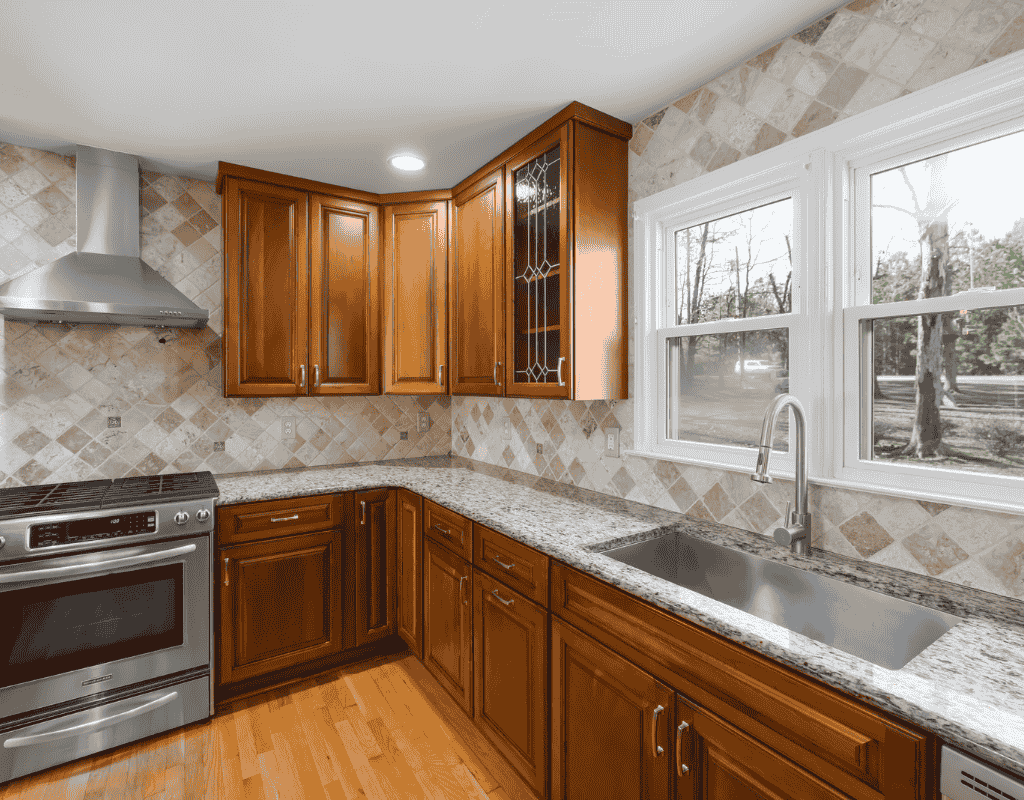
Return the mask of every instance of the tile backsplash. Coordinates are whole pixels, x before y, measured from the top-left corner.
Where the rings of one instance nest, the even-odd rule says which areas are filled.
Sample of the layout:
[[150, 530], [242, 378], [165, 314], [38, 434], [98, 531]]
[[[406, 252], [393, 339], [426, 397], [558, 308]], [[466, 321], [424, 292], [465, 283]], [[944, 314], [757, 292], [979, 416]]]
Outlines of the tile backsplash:
[[[449, 453], [451, 444], [450, 403], [447, 397], [374, 397], [228, 400], [222, 397], [221, 336], [223, 329], [221, 201], [210, 182], [142, 172], [140, 218], [142, 258], [199, 305], [211, 311], [210, 327], [199, 331], [89, 325], [32, 324], [4, 321], [0, 333], [0, 486], [209, 469], [219, 473]], [[0, 144], [0, 282], [53, 261], [75, 249], [75, 159], [10, 144]], [[282, 440], [281, 416], [295, 417], [295, 439]], [[417, 433], [416, 416], [424, 409], [432, 421], [429, 433]], [[119, 418], [119, 427], [107, 427], [111, 417]]]
[[[687, 93], [636, 125], [630, 145], [629, 184], [630, 203], [1005, 55], [1024, 47], [1024, 2], [998, 0], [855, 0], [705, 85]], [[630, 456], [612, 460], [603, 456], [602, 428], [620, 427], [622, 449], [633, 446], [633, 401], [612, 403], [454, 398], [452, 407], [453, 453], [768, 535], [780, 523], [792, 493], [792, 483], [753, 484], [745, 474]], [[851, 491], [812, 486], [813, 546], [1024, 600], [1024, 517]], [[511, 439], [503, 439], [503, 419], [510, 418]]]

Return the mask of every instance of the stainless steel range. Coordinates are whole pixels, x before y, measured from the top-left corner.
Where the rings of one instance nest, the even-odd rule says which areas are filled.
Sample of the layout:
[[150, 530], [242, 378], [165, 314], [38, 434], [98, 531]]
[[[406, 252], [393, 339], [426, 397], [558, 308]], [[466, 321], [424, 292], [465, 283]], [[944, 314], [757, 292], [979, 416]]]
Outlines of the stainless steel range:
[[217, 487], [210, 472], [69, 483], [0, 490], [0, 782], [200, 720], [212, 714], [211, 647], [212, 578], [211, 540]]

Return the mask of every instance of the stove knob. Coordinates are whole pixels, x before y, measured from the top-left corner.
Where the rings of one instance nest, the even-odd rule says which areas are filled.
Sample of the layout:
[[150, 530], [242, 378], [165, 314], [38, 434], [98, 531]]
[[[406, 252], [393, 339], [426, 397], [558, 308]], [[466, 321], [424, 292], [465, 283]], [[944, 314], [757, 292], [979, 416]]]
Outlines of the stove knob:
[[179, 511], [179, 512], [175, 514], [174, 519], [175, 523], [179, 525], [185, 525], [189, 518], [189, 514], [183, 511]]
[[196, 520], [199, 522], [205, 522], [209, 520], [211, 516], [211, 512], [207, 509], [201, 509], [196, 512]]

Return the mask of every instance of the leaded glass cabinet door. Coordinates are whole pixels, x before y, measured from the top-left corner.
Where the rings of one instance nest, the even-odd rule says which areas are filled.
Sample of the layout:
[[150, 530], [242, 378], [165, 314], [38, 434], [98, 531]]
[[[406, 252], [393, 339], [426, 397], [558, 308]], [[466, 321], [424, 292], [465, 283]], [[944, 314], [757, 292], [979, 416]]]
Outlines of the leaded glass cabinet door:
[[569, 397], [572, 384], [572, 334], [570, 294], [572, 276], [569, 263], [568, 220], [568, 182], [570, 153], [569, 128], [568, 124], [536, 143], [509, 164], [506, 203], [511, 219], [508, 236], [509, 296], [508, 367], [506, 372], [509, 395], [532, 397]]

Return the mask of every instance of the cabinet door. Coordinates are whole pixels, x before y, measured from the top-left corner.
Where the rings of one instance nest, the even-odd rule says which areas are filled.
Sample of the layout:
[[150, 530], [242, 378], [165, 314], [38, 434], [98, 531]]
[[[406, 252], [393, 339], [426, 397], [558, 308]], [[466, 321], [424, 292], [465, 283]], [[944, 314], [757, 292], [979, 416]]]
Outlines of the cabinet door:
[[356, 646], [367, 644], [393, 634], [396, 629], [396, 535], [393, 491], [387, 489], [379, 489], [354, 493], [353, 542], [354, 546], [353, 575], [355, 622], [354, 629]]
[[448, 231], [446, 202], [385, 205], [384, 262], [385, 331], [384, 364], [384, 392], [398, 394], [445, 394], [447, 385], [446, 363], [447, 343], [447, 251]]
[[507, 394], [524, 397], [570, 398], [572, 382], [572, 276], [569, 258], [569, 162], [571, 158], [571, 127], [564, 125], [529, 148], [506, 165], [506, 205], [509, 221], [506, 234], [508, 274], [506, 289], [509, 307], [507, 345]]
[[538, 795], [543, 796], [546, 784], [547, 762], [547, 611], [479, 571], [474, 572], [474, 675], [476, 724]]
[[225, 396], [290, 396], [307, 394], [308, 278], [307, 193], [258, 182], [228, 177], [223, 205], [225, 242], [224, 381]]
[[461, 394], [502, 396], [503, 392], [505, 351], [504, 342], [504, 200], [503, 170], [500, 168], [455, 197], [452, 202], [454, 247], [449, 274], [450, 314], [451, 394]]
[[715, 715], [690, 703], [687, 698], [677, 695], [676, 737], [675, 744], [676, 799], [684, 800], [848, 800], [848, 795], [836, 789]]
[[670, 796], [671, 782], [670, 727], [675, 696], [665, 685], [558, 619], [552, 617], [551, 680], [551, 795], [554, 800], [664, 800]]
[[404, 490], [397, 490], [397, 558], [398, 580], [398, 633], [406, 642], [416, 657], [422, 659], [423, 654], [422, 610], [423, 574], [423, 535], [422, 531], [423, 501], [417, 494]]
[[429, 538], [425, 542], [424, 577], [424, 662], [427, 668], [471, 717], [473, 706], [472, 683], [473, 660], [472, 655], [473, 619], [471, 599], [472, 589], [472, 571], [468, 562]]
[[318, 395], [373, 394], [380, 392], [379, 354], [380, 349], [379, 266], [379, 209], [375, 206], [314, 194], [311, 198], [310, 265], [310, 393]]
[[343, 589], [344, 533], [338, 529], [261, 541], [219, 550], [220, 568], [219, 683], [228, 684], [273, 672], [340, 652], [343, 646]]

